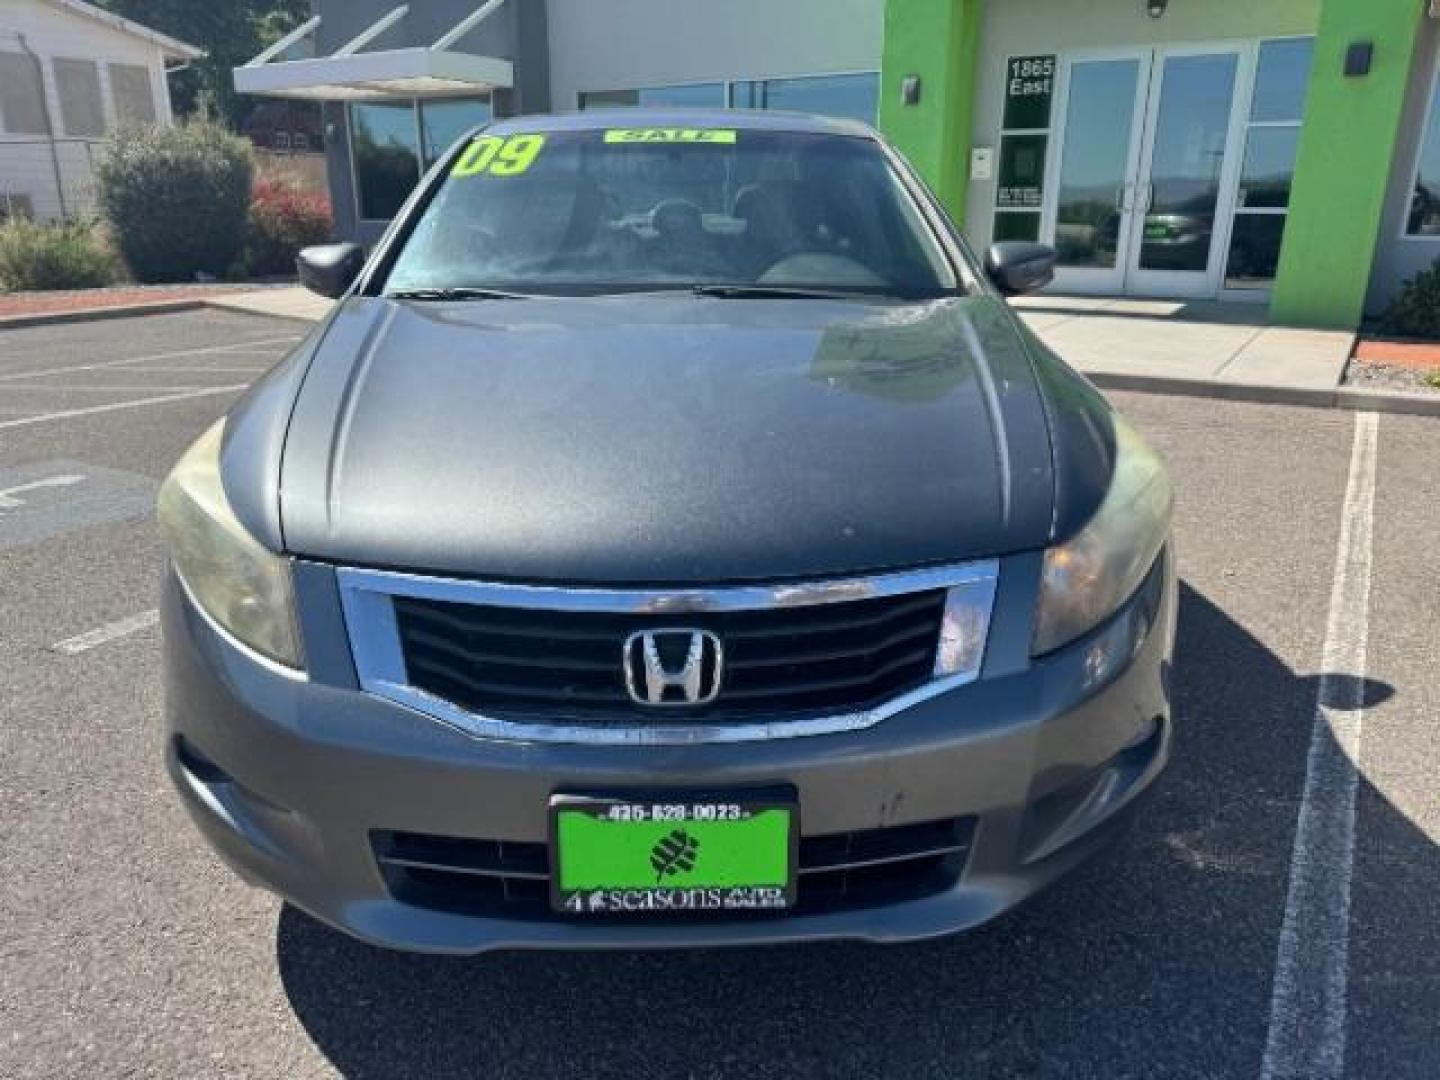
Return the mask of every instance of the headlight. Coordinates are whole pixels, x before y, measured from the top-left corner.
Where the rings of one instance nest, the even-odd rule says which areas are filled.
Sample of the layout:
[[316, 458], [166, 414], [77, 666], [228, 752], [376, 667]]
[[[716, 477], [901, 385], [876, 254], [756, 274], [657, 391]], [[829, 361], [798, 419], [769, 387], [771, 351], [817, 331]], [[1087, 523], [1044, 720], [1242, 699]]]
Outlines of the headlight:
[[1119, 416], [1115, 416], [1116, 460], [1110, 488], [1096, 513], [1080, 533], [1067, 542], [1046, 550], [1032, 651], [1037, 656], [1074, 640], [1108, 617], [1135, 592], [1168, 537], [1173, 503], [1172, 489], [1163, 462]]
[[223, 419], [206, 431], [187, 451], [161, 487], [158, 499], [158, 518], [177, 572], [200, 607], [218, 624], [246, 646], [292, 669], [301, 667], [301, 651], [296, 627], [289, 560], [264, 549], [241, 525], [224, 494], [220, 473], [220, 453], [224, 424]]

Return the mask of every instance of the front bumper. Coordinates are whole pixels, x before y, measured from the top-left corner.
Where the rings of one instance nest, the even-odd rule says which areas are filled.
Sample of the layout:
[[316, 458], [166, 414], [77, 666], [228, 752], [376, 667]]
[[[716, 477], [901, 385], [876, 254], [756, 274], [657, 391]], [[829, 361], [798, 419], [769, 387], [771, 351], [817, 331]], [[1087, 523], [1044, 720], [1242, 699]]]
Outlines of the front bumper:
[[[1159, 615], [1134, 652], [1096, 664], [1106, 628], [1037, 662], [1025, 656], [1036, 566], [1029, 555], [1003, 560], [997, 609], [1018, 612], [1011, 624], [997, 617], [982, 679], [907, 708], [867, 730], [766, 742], [638, 747], [528, 743], [473, 738], [406, 708], [360, 692], [347, 677], [333, 573], [312, 564], [296, 581], [314, 677], [291, 678], [255, 661], [197, 610], [171, 570], [164, 591], [169, 771], [200, 830], [242, 877], [277, 893], [327, 923], [380, 946], [432, 952], [473, 953], [498, 948], [680, 947], [827, 939], [920, 940], [972, 927], [1001, 914], [1098, 850], [1122, 828], [1135, 801], [1163, 769], [1171, 743], [1168, 673], [1176, 613], [1175, 568], [1166, 552]], [[887, 829], [951, 819], [966, 821], [968, 851], [952, 882], [926, 895], [815, 913], [639, 923], [564, 919], [543, 911], [504, 917], [459, 912], [397, 900], [376, 859], [372, 835], [397, 832], [532, 845], [547, 841], [549, 797], [555, 792], [754, 788], [778, 785], [796, 789], [804, 838]]]

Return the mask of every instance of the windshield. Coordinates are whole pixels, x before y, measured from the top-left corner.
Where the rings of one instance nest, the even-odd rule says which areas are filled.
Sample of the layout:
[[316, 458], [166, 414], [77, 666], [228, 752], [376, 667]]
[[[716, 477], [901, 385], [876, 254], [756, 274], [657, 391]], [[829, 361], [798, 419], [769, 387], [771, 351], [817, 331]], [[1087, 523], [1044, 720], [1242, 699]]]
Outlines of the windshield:
[[387, 293], [456, 289], [591, 293], [716, 286], [927, 296], [955, 291], [955, 277], [928, 225], [879, 146], [868, 139], [830, 134], [710, 128], [615, 128], [476, 136], [456, 159], [402, 248], [384, 284]]

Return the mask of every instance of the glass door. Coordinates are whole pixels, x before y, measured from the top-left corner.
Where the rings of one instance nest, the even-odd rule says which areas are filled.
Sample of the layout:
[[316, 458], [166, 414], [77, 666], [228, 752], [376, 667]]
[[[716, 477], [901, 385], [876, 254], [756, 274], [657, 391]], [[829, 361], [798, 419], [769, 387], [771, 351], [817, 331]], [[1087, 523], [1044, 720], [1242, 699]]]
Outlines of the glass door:
[[1266, 40], [1259, 45], [1248, 114], [1245, 121], [1244, 143], [1223, 285], [1225, 298], [1265, 301], [1276, 274], [1288, 207], [1313, 53], [1313, 37]]
[[1217, 239], [1233, 207], [1235, 148], [1242, 126], [1235, 107], [1242, 60], [1241, 49], [1208, 47], [1183, 50], [1158, 50], [1154, 64], [1138, 183], [1126, 291], [1143, 295], [1199, 297], [1217, 294], [1222, 261]]
[[1056, 174], [1046, 186], [1054, 194], [1048, 214], [1047, 233], [1058, 254], [1056, 292], [1123, 293], [1130, 254], [1141, 139], [1150, 78], [1151, 50], [1139, 51], [1067, 58], [1062, 66], [1057, 128], [1063, 133]]

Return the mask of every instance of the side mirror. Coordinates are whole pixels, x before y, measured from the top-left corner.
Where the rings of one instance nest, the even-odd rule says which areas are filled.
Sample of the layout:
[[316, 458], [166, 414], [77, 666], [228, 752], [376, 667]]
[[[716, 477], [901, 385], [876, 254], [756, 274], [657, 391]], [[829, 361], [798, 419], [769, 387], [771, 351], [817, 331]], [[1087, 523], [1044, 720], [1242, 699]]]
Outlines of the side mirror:
[[1057, 259], [1057, 252], [1051, 246], [1025, 241], [1007, 241], [992, 244], [986, 254], [984, 264], [987, 275], [1000, 291], [1007, 296], [1018, 295], [1037, 291], [1053, 281]]
[[306, 288], [327, 298], [338, 298], [347, 291], [358, 275], [366, 260], [360, 246], [351, 242], [306, 247], [300, 251], [296, 260], [300, 283]]

